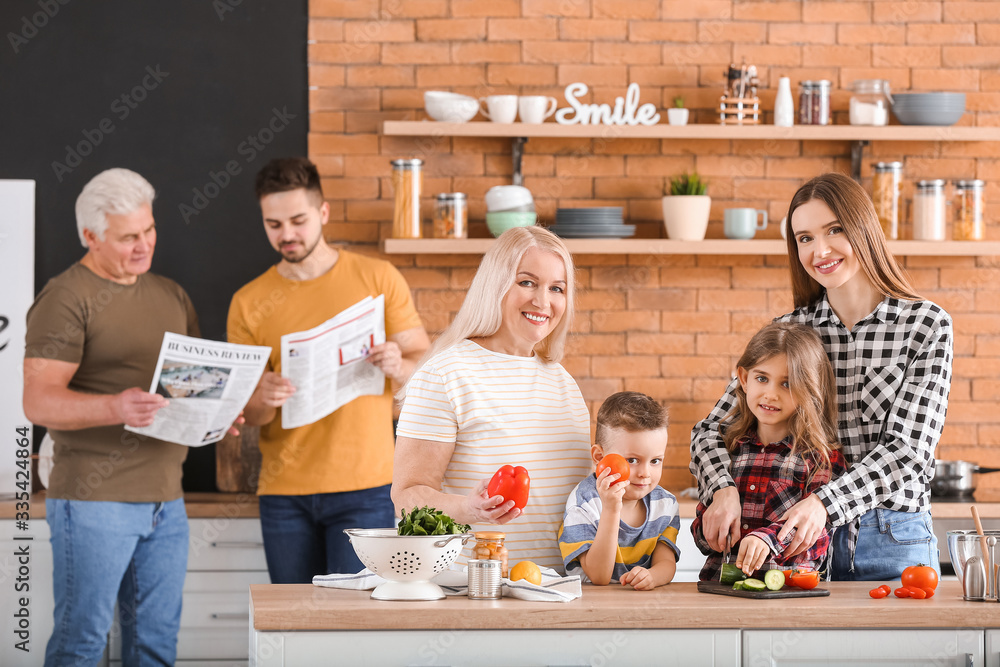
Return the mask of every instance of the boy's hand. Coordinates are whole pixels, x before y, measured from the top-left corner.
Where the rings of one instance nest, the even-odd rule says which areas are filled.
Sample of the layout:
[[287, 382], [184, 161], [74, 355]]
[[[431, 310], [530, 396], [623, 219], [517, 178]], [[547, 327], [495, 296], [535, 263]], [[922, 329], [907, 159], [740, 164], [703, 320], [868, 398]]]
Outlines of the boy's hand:
[[612, 473], [609, 468], [602, 471], [596, 481], [596, 485], [599, 496], [605, 509], [617, 508], [619, 510], [621, 509], [623, 496], [629, 484], [627, 480], [619, 481], [620, 474]]
[[736, 561], [736, 565], [748, 576], [762, 567], [770, 553], [770, 549], [766, 542], [752, 535], [748, 535], [742, 539]]
[[619, 581], [623, 585], [631, 585], [634, 590], [651, 590], [656, 587], [652, 573], [647, 569], [640, 566], [636, 566], [621, 576]]

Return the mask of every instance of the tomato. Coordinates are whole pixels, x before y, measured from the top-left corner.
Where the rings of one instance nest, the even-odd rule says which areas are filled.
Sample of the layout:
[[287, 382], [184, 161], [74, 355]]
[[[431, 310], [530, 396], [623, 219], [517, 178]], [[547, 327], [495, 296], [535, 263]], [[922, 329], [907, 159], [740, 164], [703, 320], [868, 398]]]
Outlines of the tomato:
[[936, 589], [939, 581], [938, 574], [934, 568], [923, 564], [915, 565], [904, 569], [901, 576], [901, 582], [904, 587], [906, 586]]
[[929, 598], [933, 597], [935, 593], [935, 589], [931, 588], [925, 588], [921, 589], [925, 592], [927, 598]]
[[627, 481], [630, 476], [630, 467], [626, 459], [621, 455], [612, 453], [604, 456], [597, 465], [596, 474], [599, 476], [606, 469], [610, 469], [610, 474], [620, 474], [618, 482]]
[[925, 599], [927, 596], [926, 592], [921, 588], [913, 586], [906, 586], [904, 587], [908, 592], [910, 597], [916, 599]]
[[870, 597], [877, 599], [881, 599], [887, 597], [888, 593], [885, 589], [886, 588], [881, 586], [871, 590], [869, 592]]
[[527, 470], [521, 466], [503, 465], [494, 475], [490, 481], [487, 489], [489, 496], [501, 495], [505, 501], [513, 500], [515, 508], [522, 509], [526, 506], [529, 494], [530, 478]]
[[906, 598], [910, 597], [910, 593], [908, 588], [904, 587], [899, 588], [895, 589], [894, 594], [897, 598]]
[[820, 573], [814, 570], [812, 571], [797, 570], [791, 577], [792, 585], [807, 590], [815, 588], [819, 582]]
[[794, 583], [792, 581], [792, 577], [796, 570], [783, 570], [785, 578], [785, 586], [794, 586]]
[[882, 584], [884, 585], [879, 586], [879, 589], [884, 590], [886, 596], [888, 596], [892, 591], [891, 587], [886, 584]]

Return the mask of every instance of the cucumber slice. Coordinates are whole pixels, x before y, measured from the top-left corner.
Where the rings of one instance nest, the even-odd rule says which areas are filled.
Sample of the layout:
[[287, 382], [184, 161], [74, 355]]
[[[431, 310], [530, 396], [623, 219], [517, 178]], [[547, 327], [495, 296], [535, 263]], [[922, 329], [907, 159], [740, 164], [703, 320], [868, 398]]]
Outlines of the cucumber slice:
[[746, 576], [735, 564], [723, 563], [721, 567], [721, 574], [720, 583], [725, 584], [733, 584], [746, 578]]
[[764, 576], [764, 582], [768, 590], [777, 591], [784, 587], [785, 581], [784, 573], [780, 570], [772, 569], [766, 572]]
[[752, 591], [763, 591], [767, 589], [767, 588], [764, 582], [758, 579], [753, 578], [749, 578], [742, 582], [743, 590]]
[[735, 590], [739, 591], [740, 590], [744, 590], [744, 586], [745, 580], [741, 580], [733, 583], [732, 589]]

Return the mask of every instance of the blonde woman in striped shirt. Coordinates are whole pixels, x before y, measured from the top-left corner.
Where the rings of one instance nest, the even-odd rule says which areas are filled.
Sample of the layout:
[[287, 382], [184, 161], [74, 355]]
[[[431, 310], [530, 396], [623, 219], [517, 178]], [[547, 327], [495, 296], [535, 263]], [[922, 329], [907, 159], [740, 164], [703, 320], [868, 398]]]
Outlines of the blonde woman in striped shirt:
[[[573, 317], [574, 273], [572, 258], [560, 238], [539, 227], [524, 227], [505, 231], [484, 257], [455, 321], [441, 334], [401, 392], [402, 408], [397, 431], [392, 497], [398, 511], [426, 505], [442, 510], [460, 523], [471, 523], [476, 531], [502, 524], [511, 564], [525, 559], [559, 570], [563, 568], [556, 537], [566, 498], [575, 485], [590, 472], [590, 417], [577, 384], [560, 364]], [[486, 487], [493, 473], [504, 464], [525, 466], [532, 477], [528, 505], [521, 511], [499, 496], [488, 497]]]

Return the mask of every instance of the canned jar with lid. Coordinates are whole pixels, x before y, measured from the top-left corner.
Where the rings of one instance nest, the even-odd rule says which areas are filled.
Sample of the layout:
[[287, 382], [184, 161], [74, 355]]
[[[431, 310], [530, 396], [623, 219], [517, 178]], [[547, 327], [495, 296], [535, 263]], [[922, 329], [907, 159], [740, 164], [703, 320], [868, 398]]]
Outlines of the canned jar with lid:
[[800, 83], [801, 88], [799, 102], [799, 116], [800, 124], [807, 125], [830, 125], [831, 115], [830, 100], [831, 84], [830, 80], [819, 80], [817, 81], [804, 81]]
[[855, 81], [852, 86], [854, 93], [850, 99], [849, 112], [850, 125], [879, 126], [884, 126], [888, 124], [889, 110], [892, 100], [888, 81], [877, 79]]
[[976, 179], [954, 181], [954, 192], [956, 209], [953, 230], [953, 240], [971, 240], [980, 241], [985, 239], [985, 226], [983, 218], [983, 195], [984, 181]]
[[508, 576], [508, 551], [504, 544], [505, 534], [501, 532], [475, 532], [476, 543], [473, 553], [473, 558], [481, 560], [491, 560], [500, 561], [501, 565], [501, 576], [505, 578]]
[[393, 238], [412, 239], [418, 239], [422, 237], [420, 210], [420, 199], [422, 191], [422, 169], [423, 161], [419, 159], [398, 159], [390, 161], [393, 168], [392, 177], [395, 196], [395, 203], [392, 234]]
[[913, 207], [913, 240], [940, 241], [945, 239], [946, 227], [945, 211], [946, 203], [944, 193], [945, 179], [932, 179], [917, 181]]
[[440, 193], [436, 197], [434, 224], [434, 237], [442, 239], [463, 239], [467, 237], [467, 218], [466, 195], [462, 193]]
[[899, 204], [901, 187], [902, 171], [902, 162], [878, 162], [873, 165], [872, 199], [886, 239], [891, 240], [899, 239]]

